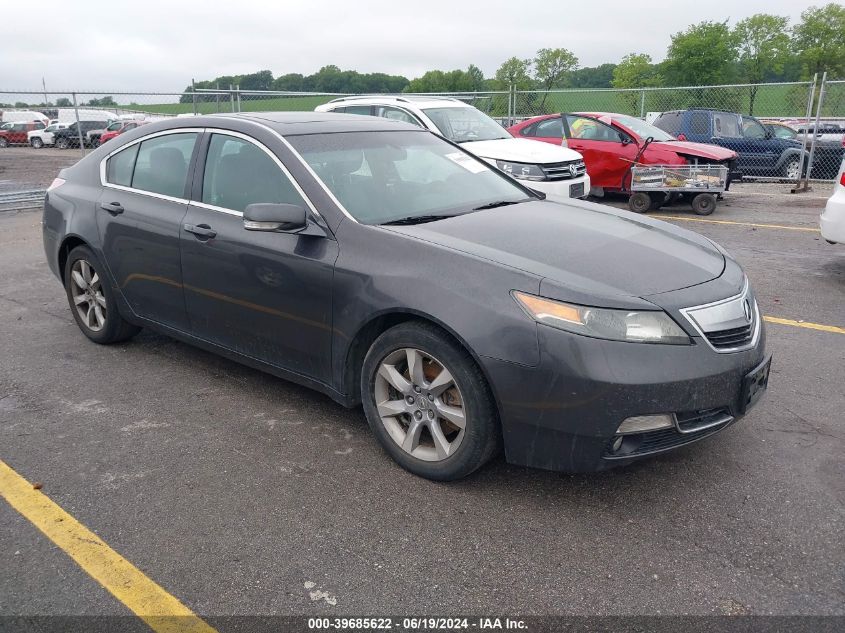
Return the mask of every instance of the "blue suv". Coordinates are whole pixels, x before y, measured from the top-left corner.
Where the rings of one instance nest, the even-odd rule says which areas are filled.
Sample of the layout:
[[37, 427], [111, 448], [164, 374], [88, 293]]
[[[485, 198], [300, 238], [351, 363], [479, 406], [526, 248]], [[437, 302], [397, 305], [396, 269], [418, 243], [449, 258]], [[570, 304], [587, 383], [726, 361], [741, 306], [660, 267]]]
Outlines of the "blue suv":
[[[798, 180], [802, 156], [802, 144], [796, 140], [780, 138], [754, 117], [720, 110], [698, 108], [686, 110], [664, 112], [654, 121], [654, 125], [681, 140], [719, 145], [738, 152], [737, 168], [740, 173], [734, 176], [782, 177], [792, 180]], [[807, 158], [806, 154], [803, 159], [806, 169]]]

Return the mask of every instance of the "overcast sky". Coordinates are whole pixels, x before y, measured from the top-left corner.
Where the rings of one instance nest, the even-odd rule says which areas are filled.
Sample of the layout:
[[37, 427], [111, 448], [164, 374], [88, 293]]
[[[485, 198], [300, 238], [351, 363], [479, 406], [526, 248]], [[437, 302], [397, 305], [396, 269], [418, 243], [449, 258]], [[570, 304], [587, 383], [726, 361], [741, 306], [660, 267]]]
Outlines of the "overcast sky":
[[815, 3], [798, 0], [708, 0], [704, 1], [606, 0], [597, 3], [448, 0], [396, 3], [340, 0], [262, 2], [258, 0], [219, 1], [137, 0], [130, 2], [94, 0], [37, 0], [39, 19], [7, 22], [0, 43], [0, 90], [40, 90], [43, 76], [49, 90], [108, 91], [181, 91], [191, 80], [270, 69], [275, 76], [290, 72], [311, 74], [327, 63], [364, 72], [384, 72], [413, 78], [430, 69], [465, 68], [473, 62], [489, 77], [510, 56], [529, 58], [540, 48], [566, 47], [574, 52], [584, 67], [617, 61], [628, 52], [646, 52], [659, 61], [664, 55], [672, 34], [700, 20], [738, 20], [761, 11], [788, 16], [795, 22], [803, 10]]

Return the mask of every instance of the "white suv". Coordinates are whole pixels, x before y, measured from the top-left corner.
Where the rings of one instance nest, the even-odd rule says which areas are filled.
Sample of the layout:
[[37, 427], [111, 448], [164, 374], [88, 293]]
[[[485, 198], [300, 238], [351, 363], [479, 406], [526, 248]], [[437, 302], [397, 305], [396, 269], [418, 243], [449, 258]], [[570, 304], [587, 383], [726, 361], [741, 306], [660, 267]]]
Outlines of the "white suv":
[[55, 130], [67, 128], [68, 124], [51, 121], [49, 125], [43, 129], [29, 131], [27, 134], [28, 140], [31, 146], [36, 149], [54, 144], [54, 134]]
[[513, 137], [500, 125], [481, 111], [459, 100], [445, 97], [376, 95], [344, 97], [319, 106], [314, 110], [322, 112], [339, 112], [376, 116], [408, 122], [431, 130], [462, 146], [469, 151], [518, 179], [531, 182], [527, 186], [544, 193], [552, 201], [586, 197], [590, 190], [590, 181], [582, 155], [568, 148]]

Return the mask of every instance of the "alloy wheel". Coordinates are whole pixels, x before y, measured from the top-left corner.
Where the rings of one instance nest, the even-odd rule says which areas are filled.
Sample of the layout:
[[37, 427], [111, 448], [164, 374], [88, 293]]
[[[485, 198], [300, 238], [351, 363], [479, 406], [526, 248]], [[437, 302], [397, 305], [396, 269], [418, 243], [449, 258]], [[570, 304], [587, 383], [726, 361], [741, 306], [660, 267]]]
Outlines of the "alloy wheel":
[[403, 451], [420, 460], [434, 462], [445, 460], [456, 452], [464, 438], [467, 420], [460, 388], [452, 374], [444, 364], [426, 352], [411, 348], [403, 348], [392, 352], [381, 362], [375, 377], [374, 392], [376, 407], [382, 423], [390, 436]]
[[800, 168], [799, 170], [799, 160], [795, 160], [788, 163], [785, 172], [786, 178], [790, 180], [797, 180], [799, 177]]
[[71, 294], [73, 302], [82, 323], [93, 332], [99, 332], [105, 327], [107, 314], [107, 304], [103, 291], [100, 277], [88, 261], [80, 259], [73, 263], [71, 271]]

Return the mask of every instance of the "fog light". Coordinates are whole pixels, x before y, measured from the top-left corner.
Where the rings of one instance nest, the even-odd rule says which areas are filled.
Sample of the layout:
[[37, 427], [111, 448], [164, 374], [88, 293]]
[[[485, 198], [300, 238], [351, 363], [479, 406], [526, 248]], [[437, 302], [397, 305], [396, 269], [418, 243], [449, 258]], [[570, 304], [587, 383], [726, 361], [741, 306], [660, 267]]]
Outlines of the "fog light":
[[673, 415], [668, 414], [657, 414], [653, 415], [646, 415], [629, 417], [621, 423], [617, 431], [618, 434], [627, 434], [638, 433], [673, 427], [674, 423]]
[[623, 436], [619, 435], [621, 436], [617, 436], [612, 445], [612, 452], [618, 452], [622, 445], [623, 440]]

